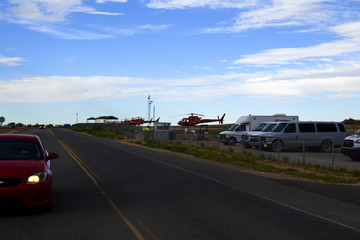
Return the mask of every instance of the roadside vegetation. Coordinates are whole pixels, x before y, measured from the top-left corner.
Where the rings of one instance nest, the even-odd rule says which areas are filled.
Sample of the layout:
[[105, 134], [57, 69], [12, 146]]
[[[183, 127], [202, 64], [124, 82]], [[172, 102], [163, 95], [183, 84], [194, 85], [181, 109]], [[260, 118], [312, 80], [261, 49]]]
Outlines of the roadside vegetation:
[[259, 157], [258, 155], [253, 155], [249, 153], [241, 153], [230, 150], [219, 150], [214, 147], [197, 146], [180, 144], [180, 142], [162, 141], [153, 140], [149, 139], [141, 140], [128, 139], [121, 135], [120, 129], [114, 132], [109, 129], [99, 127], [93, 128], [89, 128], [82, 126], [76, 126], [69, 128], [74, 131], [83, 132], [98, 137], [117, 139], [150, 148], [159, 149], [190, 155], [196, 157], [227, 164], [249, 168], [263, 172], [285, 174], [300, 178], [308, 179], [313, 181], [327, 183], [350, 183], [352, 184], [360, 182], [360, 170], [349, 171], [344, 168], [334, 168], [308, 164], [288, 162], [290, 161], [285, 155], [279, 162], [272, 156], [267, 156], [263, 155]]
[[6, 128], [0, 129], [0, 134], [18, 134], [23, 133], [29, 130], [27, 129], [29, 128], [24, 127], [23, 128], [7, 129]]
[[111, 131], [111, 129], [99, 127], [95, 127], [91, 128], [83, 126], [74, 126], [70, 127], [70, 130], [78, 132], [83, 132], [96, 137], [110, 138], [113, 139], [124, 139], [124, 138], [121, 134], [120, 130], [118, 128], [115, 132]]

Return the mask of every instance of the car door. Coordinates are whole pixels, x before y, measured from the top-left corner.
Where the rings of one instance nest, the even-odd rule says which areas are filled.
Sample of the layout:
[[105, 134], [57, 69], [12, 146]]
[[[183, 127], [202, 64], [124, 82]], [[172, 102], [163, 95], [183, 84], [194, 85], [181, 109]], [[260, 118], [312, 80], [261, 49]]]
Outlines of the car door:
[[296, 125], [295, 123], [290, 123], [285, 127], [284, 132], [284, 140], [283, 138], [284, 146], [287, 147], [293, 147], [297, 145], [298, 143], [298, 136], [297, 132]]

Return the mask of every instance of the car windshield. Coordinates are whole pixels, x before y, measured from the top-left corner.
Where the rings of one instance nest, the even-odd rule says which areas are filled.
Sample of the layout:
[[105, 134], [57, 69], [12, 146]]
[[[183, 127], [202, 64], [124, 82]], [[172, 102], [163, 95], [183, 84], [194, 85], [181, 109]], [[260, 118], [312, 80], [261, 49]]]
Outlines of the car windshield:
[[356, 135], [360, 135], [360, 129], [354, 134]]
[[258, 125], [257, 126], [253, 131], [259, 131], [263, 130], [264, 126], [265, 128], [266, 123], [261, 123]]
[[239, 125], [235, 125], [231, 126], [228, 130], [229, 131], [234, 131], [238, 126]]
[[232, 126], [227, 130], [230, 131], [245, 131], [246, 129], [246, 125], [238, 125], [236, 124]]
[[272, 131], [277, 124], [275, 123], [271, 124], [270, 124], [263, 129], [262, 131], [264, 132], [268, 132]]
[[42, 155], [38, 144], [36, 140], [28, 139], [0, 139], [0, 160], [38, 160], [42, 159]]
[[276, 127], [271, 131], [276, 132], [280, 132], [284, 129], [287, 124], [288, 123], [280, 123], [276, 125]]

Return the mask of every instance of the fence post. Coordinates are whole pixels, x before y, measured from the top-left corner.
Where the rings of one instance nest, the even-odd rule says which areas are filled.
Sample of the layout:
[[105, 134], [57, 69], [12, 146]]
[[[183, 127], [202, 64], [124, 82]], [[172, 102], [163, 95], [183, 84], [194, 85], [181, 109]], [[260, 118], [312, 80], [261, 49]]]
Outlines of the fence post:
[[302, 163], [305, 164], [305, 142], [303, 139], [303, 150]]
[[334, 168], [334, 156], [335, 158], [334, 154], [335, 155], [334, 149], [335, 145], [334, 147], [335, 143], [336, 142], [332, 141], [332, 168]]
[[277, 161], [280, 161], [280, 139], [277, 139]]
[[261, 157], [261, 146], [260, 135], [259, 138], [258, 148], [259, 152], [259, 157]]

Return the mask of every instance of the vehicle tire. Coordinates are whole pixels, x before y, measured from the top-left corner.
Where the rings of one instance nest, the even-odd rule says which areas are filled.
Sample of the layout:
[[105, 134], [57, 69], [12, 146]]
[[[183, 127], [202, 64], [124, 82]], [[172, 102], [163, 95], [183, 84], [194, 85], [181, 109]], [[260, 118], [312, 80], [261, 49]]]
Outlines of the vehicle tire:
[[263, 150], [267, 151], [271, 151], [271, 148], [269, 147], [262, 147]]
[[251, 145], [248, 143], [244, 143], [244, 147], [247, 148], [251, 148]]
[[223, 144], [227, 146], [228, 144], [229, 146], [229, 140], [227, 138], [227, 141], [224, 141]]
[[324, 140], [321, 145], [321, 151], [327, 153], [331, 152], [332, 148], [332, 142], [329, 140]]
[[232, 146], [236, 144], [236, 139], [234, 138], [230, 138], [229, 140], [229, 144]]
[[360, 157], [352, 157], [350, 158], [354, 161], [360, 161]]
[[283, 143], [281, 141], [277, 140], [273, 142], [271, 148], [273, 152], [281, 152], [283, 148]]

